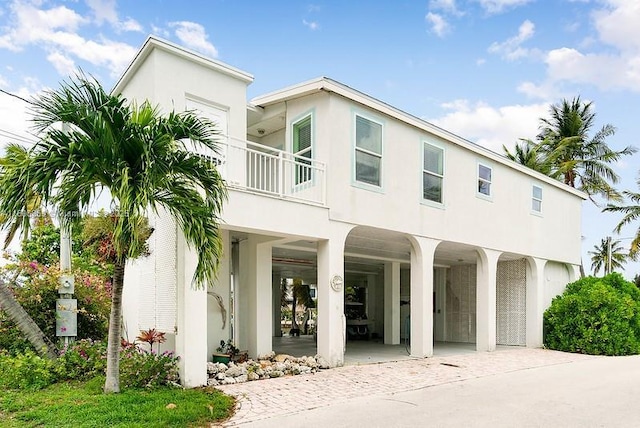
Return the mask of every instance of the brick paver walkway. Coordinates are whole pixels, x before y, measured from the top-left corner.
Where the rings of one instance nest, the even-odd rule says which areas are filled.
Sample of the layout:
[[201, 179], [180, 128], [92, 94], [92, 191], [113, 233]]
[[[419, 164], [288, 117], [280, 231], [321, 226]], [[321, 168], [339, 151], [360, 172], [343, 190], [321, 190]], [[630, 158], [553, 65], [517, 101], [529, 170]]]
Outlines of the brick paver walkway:
[[235, 415], [223, 425], [231, 427], [276, 416], [291, 414], [366, 395], [393, 394], [453, 382], [532, 368], [572, 362], [596, 357], [540, 349], [522, 348], [515, 348], [490, 352], [486, 352], [373, 364], [348, 366], [322, 371], [314, 374], [294, 376], [229, 385], [217, 387], [222, 391], [236, 397], [237, 401]]

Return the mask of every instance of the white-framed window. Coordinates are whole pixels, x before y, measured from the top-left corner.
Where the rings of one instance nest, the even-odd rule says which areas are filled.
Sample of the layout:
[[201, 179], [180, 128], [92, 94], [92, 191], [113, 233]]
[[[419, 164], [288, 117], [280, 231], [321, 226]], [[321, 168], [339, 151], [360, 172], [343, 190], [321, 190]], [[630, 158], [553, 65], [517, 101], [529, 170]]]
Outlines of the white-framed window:
[[310, 114], [293, 123], [292, 128], [292, 134], [293, 138], [292, 151], [295, 157], [295, 183], [296, 185], [308, 182], [312, 180], [312, 176], [311, 161], [313, 152], [312, 129], [312, 115]]
[[478, 179], [477, 190], [478, 194], [490, 197], [492, 196], [492, 168], [483, 164], [478, 163]]
[[423, 169], [422, 173], [423, 185], [423, 199], [434, 202], [439, 203], [443, 202], [444, 161], [444, 149], [426, 142], [423, 142]]
[[531, 208], [534, 213], [541, 213], [542, 211], [542, 200], [543, 198], [542, 187], [536, 185], [532, 185], [532, 203]]
[[383, 131], [383, 125], [380, 123], [355, 114], [355, 181], [379, 187], [382, 187], [382, 151], [383, 143], [382, 139]]

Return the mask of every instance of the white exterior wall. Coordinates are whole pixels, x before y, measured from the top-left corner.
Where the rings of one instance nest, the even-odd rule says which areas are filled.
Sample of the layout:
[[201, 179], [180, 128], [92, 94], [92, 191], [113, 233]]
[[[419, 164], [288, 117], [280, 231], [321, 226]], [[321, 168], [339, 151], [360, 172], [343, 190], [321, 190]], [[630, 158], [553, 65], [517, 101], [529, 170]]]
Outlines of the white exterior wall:
[[[550, 184], [488, 159], [454, 144], [447, 142], [392, 118], [375, 113], [340, 96], [323, 94], [319, 97], [330, 98], [330, 112], [326, 112], [327, 102], [316, 103], [317, 159], [327, 163], [327, 196], [331, 219], [450, 241], [576, 264], [580, 264], [580, 221], [582, 199]], [[369, 191], [353, 185], [353, 112], [363, 113], [383, 122], [383, 154], [382, 189]], [[432, 207], [422, 202], [422, 143], [426, 140], [445, 148], [444, 201], [443, 207]], [[477, 166], [478, 160], [493, 168], [492, 201], [477, 197]], [[541, 216], [531, 213], [531, 193], [533, 184], [543, 187], [543, 212]], [[298, 104], [290, 101], [290, 109]]]

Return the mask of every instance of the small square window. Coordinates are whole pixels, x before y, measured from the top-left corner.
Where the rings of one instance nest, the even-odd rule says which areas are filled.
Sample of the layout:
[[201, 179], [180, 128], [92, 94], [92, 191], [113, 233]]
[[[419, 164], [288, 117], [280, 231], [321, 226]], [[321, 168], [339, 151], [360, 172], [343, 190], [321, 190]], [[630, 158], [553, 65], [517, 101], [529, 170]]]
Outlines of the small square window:
[[539, 186], [533, 185], [532, 188], [532, 211], [539, 213], [543, 212], [542, 211], [542, 188]]
[[489, 167], [478, 163], [478, 193], [487, 196], [492, 196], [491, 184], [492, 186], [492, 169]]

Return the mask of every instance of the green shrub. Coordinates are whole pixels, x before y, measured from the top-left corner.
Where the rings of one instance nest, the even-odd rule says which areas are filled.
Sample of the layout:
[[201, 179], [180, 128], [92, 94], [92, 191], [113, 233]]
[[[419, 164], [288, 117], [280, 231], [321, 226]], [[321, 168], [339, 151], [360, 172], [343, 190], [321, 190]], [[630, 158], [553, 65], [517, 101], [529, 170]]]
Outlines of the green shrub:
[[59, 380], [83, 380], [92, 378], [98, 375], [104, 375], [106, 367], [106, 344], [103, 342], [84, 339], [74, 343], [66, 349], [62, 351], [57, 363], [56, 368]]
[[635, 285], [624, 280], [620, 274], [613, 273], [602, 278], [587, 277], [570, 284], [562, 295], [554, 298], [551, 305], [544, 314], [544, 342], [547, 347], [556, 350], [597, 355], [627, 355], [640, 353], [640, 291]]
[[56, 381], [55, 366], [55, 362], [40, 357], [30, 350], [28, 350], [23, 353], [13, 356], [6, 353], [0, 353], [0, 389], [31, 389], [35, 390], [44, 388], [50, 385]]
[[156, 387], [166, 385], [172, 385], [177, 383], [179, 379], [177, 363], [179, 358], [168, 352], [160, 354], [145, 351], [134, 345], [125, 347], [121, 352], [120, 365], [120, 382], [122, 387], [137, 388]]

